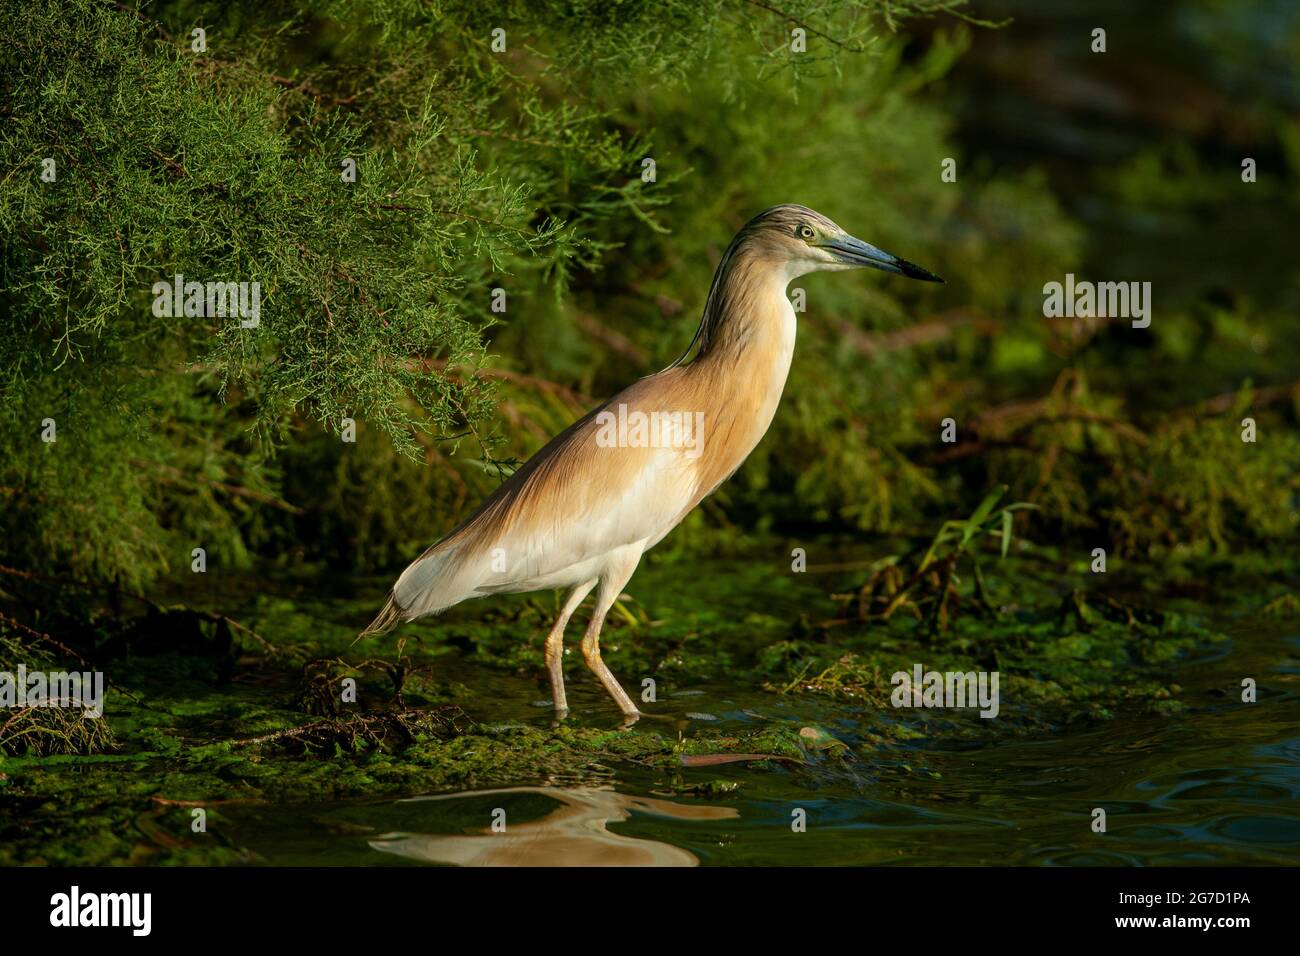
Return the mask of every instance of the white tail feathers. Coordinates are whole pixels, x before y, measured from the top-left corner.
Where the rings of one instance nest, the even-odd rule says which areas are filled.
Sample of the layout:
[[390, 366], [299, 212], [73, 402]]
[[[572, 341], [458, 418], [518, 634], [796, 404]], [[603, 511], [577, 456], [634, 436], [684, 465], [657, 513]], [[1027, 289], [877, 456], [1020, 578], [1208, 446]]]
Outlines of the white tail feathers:
[[407, 567], [395, 583], [383, 608], [367, 628], [357, 638], [386, 633], [398, 624], [441, 611], [471, 596], [476, 580], [465, 586], [462, 579], [475, 576], [455, 561], [460, 548], [449, 544], [444, 539]]
[[372, 622], [359, 634], [357, 639], [386, 633], [405, 619], [404, 611], [395, 601], [391, 593], [383, 608]]
[[402, 572], [392, 589], [392, 598], [403, 611], [407, 620], [438, 612], [467, 598], [473, 586], [467, 590], [461, 586], [462, 569], [456, 561], [458, 548], [441, 543], [413, 562]]

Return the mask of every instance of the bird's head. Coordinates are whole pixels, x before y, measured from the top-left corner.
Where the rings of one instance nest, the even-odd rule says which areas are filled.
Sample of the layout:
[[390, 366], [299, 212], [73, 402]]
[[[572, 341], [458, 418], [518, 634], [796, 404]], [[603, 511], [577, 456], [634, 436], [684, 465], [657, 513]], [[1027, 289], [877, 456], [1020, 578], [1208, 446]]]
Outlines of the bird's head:
[[867, 267], [930, 282], [944, 282], [941, 278], [925, 269], [852, 236], [827, 217], [809, 208], [795, 204], [784, 204], [770, 208], [751, 219], [736, 239], [753, 254], [782, 264], [789, 279], [814, 271], [830, 271]]

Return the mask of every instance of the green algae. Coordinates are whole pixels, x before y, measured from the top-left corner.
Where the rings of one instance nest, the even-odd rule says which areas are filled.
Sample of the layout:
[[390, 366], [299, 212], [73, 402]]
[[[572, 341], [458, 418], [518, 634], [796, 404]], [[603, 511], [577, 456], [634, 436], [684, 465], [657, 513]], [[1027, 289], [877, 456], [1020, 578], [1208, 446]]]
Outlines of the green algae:
[[1107, 619], [1083, 626], [1063, 624], [1060, 616], [1024, 613], [996, 622], [962, 619], [943, 640], [910, 640], [901, 628], [863, 630], [855, 635], [841, 635], [830, 645], [807, 641], [785, 641], [765, 648], [762, 655], [769, 673], [781, 675], [766, 686], [779, 693], [816, 693], [859, 700], [881, 710], [887, 708], [893, 673], [910, 671], [915, 662], [941, 672], [997, 671], [1000, 675], [1005, 717], [1016, 726], [1044, 727], [1079, 719], [1106, 719], [1125, 706], [1171, 714], [1180, 710], [1172, 667], [1196, 655], [1210, 653], [1226, 640], [1226, 636], [1175, 615], [1162, 616], [1159, 624], [1120, 623]]

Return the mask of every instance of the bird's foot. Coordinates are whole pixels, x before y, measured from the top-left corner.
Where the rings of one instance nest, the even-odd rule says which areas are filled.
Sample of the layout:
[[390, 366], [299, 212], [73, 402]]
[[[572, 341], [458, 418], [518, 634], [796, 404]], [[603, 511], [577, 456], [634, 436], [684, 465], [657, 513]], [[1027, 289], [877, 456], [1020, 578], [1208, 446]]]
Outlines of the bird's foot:
[[635, 715], [626, 715], [632, 721], [639, 719], [677, 723], [681, 723], [681, 717], [669, 714], [655, 714], [638, 711]]

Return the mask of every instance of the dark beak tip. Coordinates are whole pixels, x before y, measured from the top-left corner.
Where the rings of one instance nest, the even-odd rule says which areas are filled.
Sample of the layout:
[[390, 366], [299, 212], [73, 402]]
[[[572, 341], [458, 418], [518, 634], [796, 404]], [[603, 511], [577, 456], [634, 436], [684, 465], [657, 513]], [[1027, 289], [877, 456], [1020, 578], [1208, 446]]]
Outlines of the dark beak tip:
[[912, 263], [905, 260], [899, 260], [898, 264], [905, 276], [918, 280], [946, 284], [945, 280], [935, 274]]

